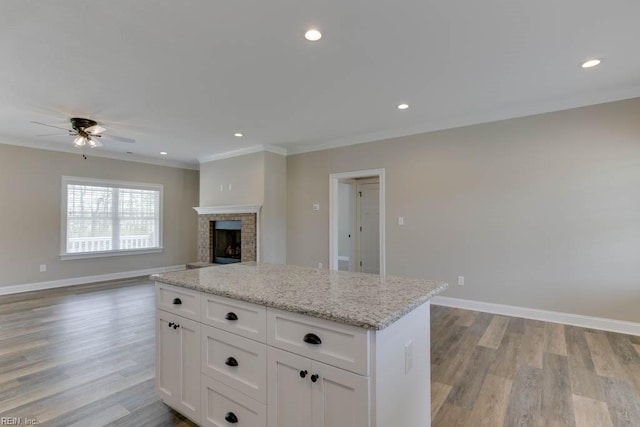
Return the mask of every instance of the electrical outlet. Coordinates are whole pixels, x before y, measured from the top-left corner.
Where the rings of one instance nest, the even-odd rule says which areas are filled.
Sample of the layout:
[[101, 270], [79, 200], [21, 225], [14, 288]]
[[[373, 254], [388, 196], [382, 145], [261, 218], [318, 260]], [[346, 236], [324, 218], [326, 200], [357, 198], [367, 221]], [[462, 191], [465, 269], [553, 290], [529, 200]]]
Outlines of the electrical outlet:
[[232, 189], [232, 184], [228, 184], [228, 191], [231, 191]]
[[219, 188], [220, 188], [220, 191], [224, 191], [224, 186], [222, 183]]
[[320, 204], [316, 203], [314, 203], [312, 207], [313, 209], [313, 211], [319, 211], [320, 209]]
[[46, 268], [47, 268], [46, 264], [41, 264], [39, 268], [40, 268], [40, 272], [46, 272]]
[[458, 276], [458, 286], [464, 286], [465, 284], [465, 280], [464, 276]]
[[402, 216], [398, 217], [398, 225], [404, 225], [404, 217], [400, 217]]
[[321, 269], [323, 268], [323, 263], [321, 262], [318, 263], [318, 268]]
[[405, 344], [404, 350], [405, 358], [405, 374], [408, 374], [411, 370], [413, 366], [413, 343], [414, 342], [410, 341]]

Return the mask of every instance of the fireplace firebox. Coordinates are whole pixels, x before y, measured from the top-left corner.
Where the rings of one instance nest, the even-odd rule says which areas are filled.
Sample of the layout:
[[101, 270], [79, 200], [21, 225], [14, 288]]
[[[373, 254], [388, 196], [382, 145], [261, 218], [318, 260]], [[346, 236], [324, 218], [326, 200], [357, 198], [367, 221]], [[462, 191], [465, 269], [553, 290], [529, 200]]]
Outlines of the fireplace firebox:
[[213, 237], [212, 263], [225, 264], [241, 262], [241, 220], [223, 220], [213, 222]]

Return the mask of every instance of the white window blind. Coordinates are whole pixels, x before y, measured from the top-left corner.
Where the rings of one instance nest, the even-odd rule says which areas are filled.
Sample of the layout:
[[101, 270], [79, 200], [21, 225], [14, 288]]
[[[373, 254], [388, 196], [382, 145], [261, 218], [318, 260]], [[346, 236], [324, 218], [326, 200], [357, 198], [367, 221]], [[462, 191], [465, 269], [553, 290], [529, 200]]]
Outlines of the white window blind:
[[63, 257], [76, 258], [80, 255], [96, 256], [102, 254], [106, 255], [145, 252], [161, 249], [161, 210], [162, 186], [150, 184], [129, 183], [68, 177], [63, 177], [63, 201], [64, 211], [63, 215], [64, 245], [62, 253]]

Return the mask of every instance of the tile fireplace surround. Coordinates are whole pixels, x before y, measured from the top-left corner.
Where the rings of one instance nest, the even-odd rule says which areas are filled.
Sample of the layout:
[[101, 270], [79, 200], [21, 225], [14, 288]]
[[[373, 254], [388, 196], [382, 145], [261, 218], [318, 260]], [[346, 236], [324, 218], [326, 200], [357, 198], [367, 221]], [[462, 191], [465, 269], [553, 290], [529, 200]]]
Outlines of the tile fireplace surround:
[[198, 263], [212, 263], [212, 247], [213, 243], [212, 239], [213, 229], [212, 222], [224, 220], [241, 220], [241, 261], [244, 262], [261, 260], [258, 253], [259, 227], [259, 218], [261, 206], [257, 205], [234, 205], [232, 206], [198, 207], [193, 208], [198, 212]]

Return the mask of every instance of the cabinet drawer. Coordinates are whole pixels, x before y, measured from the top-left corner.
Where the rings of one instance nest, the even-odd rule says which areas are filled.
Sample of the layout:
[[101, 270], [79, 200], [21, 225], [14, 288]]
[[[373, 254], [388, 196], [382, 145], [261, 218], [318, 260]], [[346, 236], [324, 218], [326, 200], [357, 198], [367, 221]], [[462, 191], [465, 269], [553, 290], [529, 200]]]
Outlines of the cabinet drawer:
[[369, 375], [369, 358], [370, 332], [364, 329], [331, 321], [269, 308], [267, 312], [267, 343], [270, 345], [363, 375]]
[[167, 311], [193, 320], [200, 321], [200, 293], [189, 289], [160, 283], [156, 283], [156, 308]]
[[227, 427], [232, 425], [239, 427], [266, 427], [266, 405], [256, 401], [229, 387], [216, 381], [204, 376], [202, 382], [202, 425], [212, 427]]
[[235, 389], [261, 402], [266, 403], [266, 371], [267, 367], [266, 344], [261, 343], [229, 333], [203, 324], [202, 329], [202, 372], [210, 377]]
[[210, 294], [202, 293], [202, 322], [209, 325], [262, 342], [266, 342], [266, 308], [263, 306], [227, 298]]

